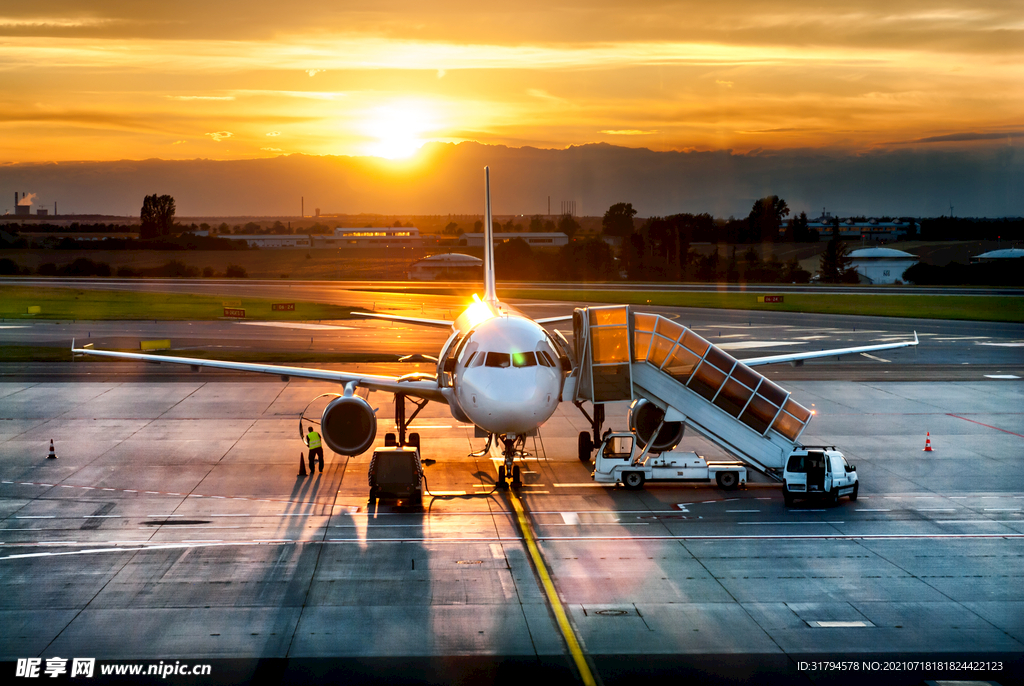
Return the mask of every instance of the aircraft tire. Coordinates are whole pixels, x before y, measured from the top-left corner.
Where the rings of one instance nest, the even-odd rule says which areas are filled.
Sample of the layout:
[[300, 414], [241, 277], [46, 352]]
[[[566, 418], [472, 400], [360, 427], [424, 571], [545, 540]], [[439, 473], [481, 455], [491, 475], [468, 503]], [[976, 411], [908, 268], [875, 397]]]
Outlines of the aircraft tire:
[[507, 488], [505, 465], [499, 465], [498, 470], [497, 485], [496, 483], [498, 489], [503, 489]]
[[594, 447], [590, 432], [580, 432], [578, 439], [578, 456], [580, 461], [586, 463], [590, 461]]
[[639, 490], [643, 488], [645, 479], [643, 472], [631, 471], [633, 472], [625, 472], [622, 478], [622, 482], [625, 488], [629, 490]]
[[521, 478], [521, 471], [519, 465], [514, 465], [512, 469], [512, 476], [511, 485], [517, 488], [522, 485]]

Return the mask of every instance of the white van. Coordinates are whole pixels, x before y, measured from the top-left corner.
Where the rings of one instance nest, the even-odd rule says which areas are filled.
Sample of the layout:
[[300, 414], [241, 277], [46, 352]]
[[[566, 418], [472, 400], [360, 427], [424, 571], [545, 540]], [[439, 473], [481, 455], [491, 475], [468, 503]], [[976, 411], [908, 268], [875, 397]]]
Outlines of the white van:
[[788, 458], [783, 477], [783, 494], [786, 505], [790, 505], [796, 498], [820, 498], [833, 505], [843, 496], [848, 496], [852, 502], [858, 499], [859, 484], [856, 467], [848, 463], [844, 456], [833, 446], [807, 446], [793, 451]]

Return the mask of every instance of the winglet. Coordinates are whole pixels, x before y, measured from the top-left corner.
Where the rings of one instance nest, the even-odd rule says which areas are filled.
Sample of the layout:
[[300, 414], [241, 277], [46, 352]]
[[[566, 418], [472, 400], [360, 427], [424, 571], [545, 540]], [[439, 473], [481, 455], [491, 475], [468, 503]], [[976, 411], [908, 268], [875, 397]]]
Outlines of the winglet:
[[489, 176], [489, 167], [485, 167], [485, 208], [486, 214], [485, 218], [484, 255], [484, 285], [485, 291], [483, 301], [493, 305], [497, 304], [494, 269], [494, 258], [493, 231]]
[[918, 345], [919, 342], [918, 337], [916, 330], [914, 332], [914, 341], [913, 345]]

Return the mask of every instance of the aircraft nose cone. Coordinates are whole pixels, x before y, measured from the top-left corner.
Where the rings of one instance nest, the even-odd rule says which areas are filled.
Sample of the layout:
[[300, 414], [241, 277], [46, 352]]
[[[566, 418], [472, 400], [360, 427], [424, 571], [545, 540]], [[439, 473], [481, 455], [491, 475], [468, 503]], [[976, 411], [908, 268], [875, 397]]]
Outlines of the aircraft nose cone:
[[519, 433], [532, 430], [548, 419], [557, 404], [557, 379], [553, 384], [531, 370], [526, 373], [510, 373], [506, 370], [495, 370], [507, 372], [500, 375], [492, 373], [485, 382], [481, 374], [476, 380], [466, 380], [460, 395], [463, 408], [476, 425], [495, 433]]

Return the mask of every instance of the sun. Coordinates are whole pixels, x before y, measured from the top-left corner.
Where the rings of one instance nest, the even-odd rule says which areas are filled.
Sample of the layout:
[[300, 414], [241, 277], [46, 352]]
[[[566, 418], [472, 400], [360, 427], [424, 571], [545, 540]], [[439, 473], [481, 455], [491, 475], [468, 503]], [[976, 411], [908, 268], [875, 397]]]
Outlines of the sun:
[[390, 159], [405, 159], [415, 154], [427, 141], [421, 136], [431, 128], [431, 116], [421, 105], [412, 103], [389, 104], [375, 108], [368, 113], [368, 118], [363, 127], [364, 133], [374, 140], [365, 146], [365, 151], [368, 155]]

